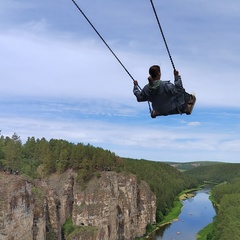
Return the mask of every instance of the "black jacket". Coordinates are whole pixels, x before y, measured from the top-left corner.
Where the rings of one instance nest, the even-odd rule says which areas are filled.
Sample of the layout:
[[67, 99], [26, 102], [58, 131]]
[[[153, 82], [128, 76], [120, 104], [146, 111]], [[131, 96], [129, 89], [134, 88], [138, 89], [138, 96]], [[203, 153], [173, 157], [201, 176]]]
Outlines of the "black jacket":
[[147, 84], [142, 90], [141, 92], [138, 87], [139, 86], [134, 86], [133, 92], [136, 97], [138, 102], [148, 101], [152, 103], [152, 108], [160, 114], [163, 115], [167, 115], [176, 109], [181, 109], [182, 106], [185, 105], [185, 101], [184, 97], [185, 89], [184, 89], [182, 84], [181, 77], [180, 76], [176, 76], [173, 85], [170, 81], [166, 81], [156, 80], [151, 84]]

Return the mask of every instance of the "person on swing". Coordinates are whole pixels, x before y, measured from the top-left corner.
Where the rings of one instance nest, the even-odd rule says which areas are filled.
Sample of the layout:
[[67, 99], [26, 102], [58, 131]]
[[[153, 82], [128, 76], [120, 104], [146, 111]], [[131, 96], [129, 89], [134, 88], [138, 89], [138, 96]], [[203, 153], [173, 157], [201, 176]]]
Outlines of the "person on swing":
[[150, 76], [148, 78], [149, 83], [140, 91], [138, 85], [138, 81], [134, 79], [134, 85], [133, 92], [136, 97], [138, 102], [148, 101], [152, 103], [152, 108], [151, 117], [154, 118], [161, 115], [165, 116], [173, 114], [180, 114], [187, 113], [185, 114], [190, 115], [196, 100], [195, 96], [187, 93], [183, 87], [182, 81], [178, 71], [174, 68], [174, 85], [169, 81], [164, 81], [160, 80], [161, 76], [161, 70], [158, 65], [154, 65], [149, 68], [149, 72]]

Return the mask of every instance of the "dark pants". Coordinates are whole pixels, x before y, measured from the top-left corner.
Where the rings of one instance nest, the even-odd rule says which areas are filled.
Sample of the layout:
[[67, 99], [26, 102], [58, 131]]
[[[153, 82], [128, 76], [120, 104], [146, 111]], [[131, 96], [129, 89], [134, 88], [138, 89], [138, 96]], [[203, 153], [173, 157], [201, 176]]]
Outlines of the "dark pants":
[[190, 95], [191, 96], [189, 93], [185, 92], [184, 91], [184, 96], [185, 102], [182, 106], [178, 106], [180, 107], [174, 109], [170, 111], [167, 115], [178, 114], [186, 113], [186, 111], [187, 105], [190, 99]]

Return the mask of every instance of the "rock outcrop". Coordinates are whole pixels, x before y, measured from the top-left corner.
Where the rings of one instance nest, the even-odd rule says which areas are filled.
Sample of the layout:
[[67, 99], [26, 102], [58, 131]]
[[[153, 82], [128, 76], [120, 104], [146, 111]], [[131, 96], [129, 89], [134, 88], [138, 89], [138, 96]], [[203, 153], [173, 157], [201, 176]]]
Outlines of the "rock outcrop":
[[[18, 175], [4, 175], [0, 173], [0, 240], [26, 240], [45, 239], [45, 224], [43, 210], [41, 206], [39, 212], [38, 208], [39, 208], [33, 197], [32, 190], [32, 184]], [[39, 213], [37, 214], [39, 220], [36, 227], [36, 220], [35, 215], [38, 210]]]
[[155, 224], [156, 202], [156, 198], [145, 181], [138, 181], [135, 175], [120, 173], [116, 173], [111, 171], [103, 172], [93, 179], [83, 188], [78, 183], [76, 173], [69, 171], [61, 175], [53, 175], [46, 179], [38, 180], [31, 182], [18, 175], [5, 175], [0, 172], [0, 240], [38, 240], [53, 239], [60, 240], [64, 239], [62, 228], [67, 219], [72, 219], [73, 225], [78, 226], [75, 231], [69, 236], [67, 240], [113, 240], [122, 239], [129, 240], [144, 234], [148, 223]]

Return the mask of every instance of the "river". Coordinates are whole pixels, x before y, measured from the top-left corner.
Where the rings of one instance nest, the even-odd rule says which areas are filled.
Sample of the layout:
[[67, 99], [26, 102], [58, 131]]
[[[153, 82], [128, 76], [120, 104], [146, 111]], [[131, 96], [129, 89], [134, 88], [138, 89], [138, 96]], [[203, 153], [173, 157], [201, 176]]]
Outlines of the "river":
[[152, 234], [149, 239], [158, 240], [195, 240], [197, 233], [207, 225], [212, 222], [214, 217], [216, 213], [211, 201], [209, 199], [209, 190], [203, 189], [192, 193], [195, 195], [193, 197], [182, 201], [183, 205], [181, 212], [179, 216], [178, 221], [175, 221], [160, 228]]

